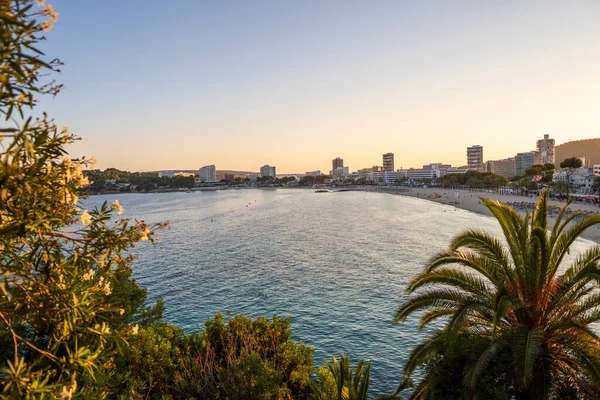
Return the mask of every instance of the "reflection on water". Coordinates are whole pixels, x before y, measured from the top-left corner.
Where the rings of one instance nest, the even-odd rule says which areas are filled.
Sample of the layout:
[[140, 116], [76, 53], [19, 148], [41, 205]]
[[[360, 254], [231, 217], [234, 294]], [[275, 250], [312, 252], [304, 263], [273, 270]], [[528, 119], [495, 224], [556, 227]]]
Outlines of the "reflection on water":
[[[373, 359], [371, 395], [393, 391], [399, 383], [402, 366], [409, 350], [424, 335], [418, 333], [414, 318], [399, 326], [392, 326], [392, 314], [403, 298], [405, 285], [434, 253], [446, 247], [451, 237], [465, 228], [477, 228], [500, 233], [493, 219], [423, 200], [385, 194], [355, 192], [315, 193], [311, 190], [286, 189], [282, 190], [236, 190], [195, 193], [131, 194], [94, 196], [84, 202], [86, 209], [117, 198], [126, 211], [123, 216], [140, 218], [148, 222], [171, 221], [171, 229], [159, 233], [162, 248], [145, 244], [133, 250], [141, 257], [134, 265], [134, 275], [141, 286], [148, 288], [149, 299], [165, 298], [166, 320], [182, 327], [189, 332], [200, 330], [205, 322], [216, 310], [258, 316], [291, 316], [294, 336], [315, 347], [315, 359], [318, 364], [336, 354], [348, 352], [353, 362], [361, 358]], [[580, 240], [575, 248], [581, 250], [590, 244]]]

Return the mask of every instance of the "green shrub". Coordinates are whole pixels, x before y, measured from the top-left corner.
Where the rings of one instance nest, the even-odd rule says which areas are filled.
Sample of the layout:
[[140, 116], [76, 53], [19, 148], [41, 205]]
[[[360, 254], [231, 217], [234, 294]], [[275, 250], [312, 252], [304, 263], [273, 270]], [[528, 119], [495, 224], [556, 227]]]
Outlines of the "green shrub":
[[313, 370], [313, 349], [303, 344], [291, 340], [291, 331], [288, 319], [274, 318], [270, 320], [263, 318], [252, 319], [242, 315], [234, 316], [226, 324], [221, 314], [217, 313], [214, 319], [207, 321], [205, 327], [200, 333], [188, 336], [184, 345], [180, 368], [176, 375], [176, 389], [182, 396], [203, 399], [299, 399], [308, 398]]

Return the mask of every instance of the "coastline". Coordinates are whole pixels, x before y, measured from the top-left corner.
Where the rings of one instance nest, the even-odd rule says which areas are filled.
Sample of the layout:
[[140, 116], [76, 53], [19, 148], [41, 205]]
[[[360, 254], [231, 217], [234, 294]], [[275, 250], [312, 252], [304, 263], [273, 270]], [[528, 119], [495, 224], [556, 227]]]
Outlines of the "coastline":
[[[487, 216], [492, 216], [491, 213], [480, 200], [480, 196], [506, 203], [536, 203], [539, 196], [531, 196], [527, 197], [523, 196], [482, 192], [472, 192], [468, 190], [460, 189], [426, 188], [414, 188], [401, 190], [394, 188], [377, 188], [372, 191], [416, 198], [433, 202], [452, 206], [456, 208]], [[600, 243], [600, 225], [587, 230], [580, 236], [584, 239], [592, 241], [596, 243]], [[573, 210], [580, 210], [593, 212], [597, 213], [600, 212], [600, 207], [589, 204], [573, 203], [569, 208]], [[549, 205], [561, 207], [565, 205], [565, 202], [550, 200]], [[549, 225], [553, 227], [555, 218], [549, 216]], [[435, 194], [440, 195], [440, 198], [430, 197]], [[456, 198], [457, 191], [459, 197]]]
[[[485, 192], [471, 191], [464, 189], [422, 188], [390, 187], [363, 186], [357, 187], [340, 188], [336, 191], [355, 191], [385, 193], [395, 195], [405, 196], [447, 205], [460, 209], [487, 216], [492, 217], [491, 213], [480, 200], [480, 196], [506, 203], [537, 203], [538, 196], [523, 196], [508, 194], [499, 194], [492, 192]], [[247, 190], [251, 189], [260, 190], [290, 189], [301, 190], [316, 190], [311, 187], [299, 187], [229, 187], [207, 188], [193, 188], [190, 192], [208, 192], [228, 190]], [[582, 234], [581, 238], [600, 244], [600, 225], [589, 229]], [[580, 210], [599, 213], [600, 207], [589, 204], [573, 203], [569, 208], [573, 210]], [[139, 193], [151, 193], [187, 192], [187, 189], [179, 188], [172, 188]], [[106, 191], [107, 192], [88, 194], [92, 196], [97, 195], [138, 193], [139, 192], [128, 192]], [[560, 207], [565, 206], [565, 202], [554, 200], [549, 200], [550, 205]], [[554, 218], [549, 216], [549, 226], [554, 226]], [[439, 197], [428, 197], [434, 195], [439, 195]]]

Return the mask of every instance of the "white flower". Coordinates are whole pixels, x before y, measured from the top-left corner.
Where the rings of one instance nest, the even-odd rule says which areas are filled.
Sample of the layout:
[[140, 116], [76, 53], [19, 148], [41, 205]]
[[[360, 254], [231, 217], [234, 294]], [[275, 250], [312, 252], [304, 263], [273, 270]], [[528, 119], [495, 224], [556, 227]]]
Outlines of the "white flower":
[[91, 280], [93, 277], [95, 273], [95, 271], [94, 270], [90, 268], [87, 272], [87, 273], [83, 275], [82, 280], [87, 281]]
[[81, 215], [80, 219], [82, 223], [84, 226], [88, 226], [91, 222], [92, 220], [91, 216], [86, 209]]
[[45, 0], [36, 0], [36, 2], [39, 7], [43, 7], [45, 4]]
[[96, 165], [97, 162], [95, 157], [93, 155], [90, 160], [90, 163], [91, 169], [95, 169]]
[[112, 206], [113, 210], [116, 210], [120, 216], [123, 213], [123, 209], [121, 205], [120, 205], [118, 200], [114, 200], [116, 201], [113, 201]]
[[104, 293], [106, 296], [110, 295], [112, 291], [111, 290], [110, 283], [108, 282], [106, 282], [103, 288]]
[[152, 232], [147, 228], [145, 228], [141, 235], [139, 239], [141, 241], [145, 241], [149, 239], [149, 234]]
[[124, 309], [120, 308], [119, 310], [119, 314], [122, 315], [124, 315], [125, 311]]

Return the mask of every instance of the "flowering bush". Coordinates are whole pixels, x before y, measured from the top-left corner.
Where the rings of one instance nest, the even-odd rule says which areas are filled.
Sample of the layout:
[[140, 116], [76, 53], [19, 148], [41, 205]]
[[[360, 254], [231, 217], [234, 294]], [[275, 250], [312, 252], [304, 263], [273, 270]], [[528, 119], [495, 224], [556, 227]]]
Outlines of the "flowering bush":
[[2, 152], [0, 156], [0, 344], [4, 344], [0, 350], [0, 391], [4, 397], [36, 397], [44, 395], [70, 397], [77, 392], [79, 381], [93, 378], [98, 369], [111, 368], [110, 360], [117, 341], [125, 341], [135, 328], [128, 326], [115, 326], [113, 322], [125, 316], [126, 308], [113, 294], [116, 285], [123, 282], [134, 256], [125, 254], [138, 240], [154, 240], [154, 230], [164, 225], [149, 226], [142, 221], [113, 218], [123, 210], [118, 202], [91, 210], [79, 210], [79, 190], [88, 183], [81, 169], [91, 164], [93, 160], [69, 158], [65, 147], [77, 139], [66, 127], [59, 128], [45, 115], [37, 120], [27, 115], [36, 105], [36, 96], [43, 94], [57, 94], [62, 87], [53, 81], [41, 82], [42, 78], [59, 69], [60, 61], [43, 61], [43, 55], [35, 46], [42, 38], [42, 32], [51, 29], [58, 16], [52, 6], [26, 0], [0, 1], [0, 114], [5, 118], [0, 127]]

